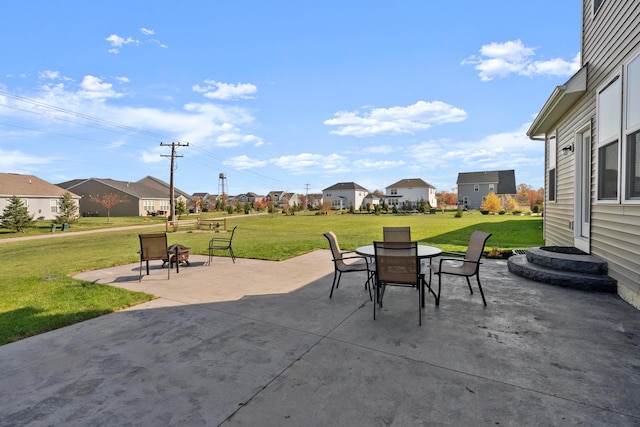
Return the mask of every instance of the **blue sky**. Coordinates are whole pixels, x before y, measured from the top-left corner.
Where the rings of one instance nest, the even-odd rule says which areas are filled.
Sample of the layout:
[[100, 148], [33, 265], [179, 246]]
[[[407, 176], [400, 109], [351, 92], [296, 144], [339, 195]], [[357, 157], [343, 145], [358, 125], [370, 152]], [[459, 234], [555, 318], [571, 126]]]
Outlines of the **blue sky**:
[[317, 192], [338, 182], [353, 181], [374, 192], [404, 178], [421, 178], [441, 191], [454, 189], [458, 172], [515, 169], [517, 182], [543, 187], [544, 143], [526, 138], [528, 126], [556, 86], [564, 83], [579, 67], [581, 1], [540, 0], [534, 3], [506, 1], [324, 1], [128, 1], [92, 2], [27, 0], [3, 3], [0, 30], [0, 171], [36, 175], [52, 183], [88, 177], [135, 181], [149, 175], [169, 181], [169, 148], [159, 143], [181, 142], [175, 175], [175, 186], [187, 192], [218, 193], [220, 172], [226, 174], [228, 194], [282, 190], [298, 193]]

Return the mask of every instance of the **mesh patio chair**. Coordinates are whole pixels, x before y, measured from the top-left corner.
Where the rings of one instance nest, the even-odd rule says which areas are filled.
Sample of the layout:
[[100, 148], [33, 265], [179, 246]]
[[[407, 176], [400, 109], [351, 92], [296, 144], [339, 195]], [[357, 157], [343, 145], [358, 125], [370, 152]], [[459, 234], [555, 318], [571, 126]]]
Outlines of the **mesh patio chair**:
[[[146, 261], [146, 274], [149, 275], [149, 260], [158, 260], [163, 261], [162, 267], [166, 262], [165, 260], [171, 260], [170, 250], [167, 245], [167, 237], [166, 233], [156, 233], [152, 234], [139, 234], [140, 244], [140, 271], [139, 282], [142, 278], [142, 265], [143, 261]], [[171, 266], [168, 269], [168, 280], [170, 277]]]
[[476, 276], [477, 281], [484, 305], [487, 306], [486, 301], [481, 284], [479, 274], [479, 269], [481, 264], [480, 260], [483, 254], [486, 242], [492, 234], [476, 230], [471, 235], [466, 253], [458, 253], [448, 252], [442, 257], [438, 257], [433, 259], [430, 264], [430, 272], [429, 283], [431, 283], [431, 273], [438, 275], [438, 293], [436, 299], [436, 306], [439, 305], [442, 277], [445, 274], [465, 277], [471, 294], [473, 293], [469, 277]]
[[226, 238], [219, 237], [215, 237], [210, 240], [208, 248], [209, 261], [208, 262], [211, 266], [211, 262], [214, 255], [214, 251], [228, 250], [234, 264], [236, 259], [232, 246], [232, 242], [234, 234], [238, 226], [235, 226], [232, 230], [230, 237]]
[[383, 240], [386, 242], [410, 242], [411, 240], [410, 227], [383, 227]]
[[371, 284], [373, 272], [371, 269], [369, 261], [367, 257], [359, 255], [354, 255], [355, 251], [341, 251], [336, 234], [330, 231], [323, 234], [329, 242], [334, 264], [334, 276], [330, 296], [331, 299], [334, 291], [338, 287], [342, 273], [361, 272], [363, 271], [367, 273], [367, 279], [365, 283], [365, 287], [369, 292], [370, 300], [372, 300]]
[[376, 318], [376, 304], [382, 309], [384, 294], [387, 286], [396, 286], [414, 288], [418, 288], [418, 301], [419, 325], [421, 325], [422, 313], [422, 294], [424, 291], [424, 276], [421, 272], [420, 260], [418, 256], [417, 242], [374, 242], [375, 258], [375, 279], [374, 277], [376, 301], [373, 305], [374, 311], [374, 321]]

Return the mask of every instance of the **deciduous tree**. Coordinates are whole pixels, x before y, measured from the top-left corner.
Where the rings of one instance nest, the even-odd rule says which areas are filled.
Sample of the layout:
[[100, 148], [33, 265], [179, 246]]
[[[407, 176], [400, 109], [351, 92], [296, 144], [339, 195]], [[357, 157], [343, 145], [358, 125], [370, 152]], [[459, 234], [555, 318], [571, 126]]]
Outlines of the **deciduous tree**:
[[491, 213], [495, 213], [499, 212], [502, 208], [502, 204], [500, 199], [494, 192], [490, 192], [486, 197], [481, 208]]
[[111, 222], [110, 221], [110, 210], [114, 207], [122, 203], [127, 203], [130, 201], [125, 197], [121, 197], [116, 194], [106, 194], [102, 196], [91, 196], [90, 200], [101, 205], [107, 209], [107, 219], [108, 217], [107, 223]]

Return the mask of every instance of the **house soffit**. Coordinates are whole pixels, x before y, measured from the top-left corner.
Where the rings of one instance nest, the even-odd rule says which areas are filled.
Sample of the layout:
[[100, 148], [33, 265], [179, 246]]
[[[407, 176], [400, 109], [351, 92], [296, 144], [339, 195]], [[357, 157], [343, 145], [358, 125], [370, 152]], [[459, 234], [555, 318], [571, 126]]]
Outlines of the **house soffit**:
[[552, 128], [575, 104], [586, 92], [587, 87], [587, 65], [585, 65], [563, 85], [556, 87], [538, 114], [527, 132], [527, 136], [532, 139], [542, 136], [549, 132]]

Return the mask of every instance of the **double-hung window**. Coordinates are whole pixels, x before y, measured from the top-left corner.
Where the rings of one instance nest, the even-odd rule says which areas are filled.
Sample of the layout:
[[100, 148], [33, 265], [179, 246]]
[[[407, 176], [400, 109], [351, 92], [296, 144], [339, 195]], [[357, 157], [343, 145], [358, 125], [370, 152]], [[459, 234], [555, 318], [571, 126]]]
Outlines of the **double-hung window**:
[[625, 112], [624, 131], [624, 136], [626, 144], [625, 151], [626, 159], [624, 172], [625, 176], [625, 200], [636, 200], [640, 201], [640, 54], [628, 64], [626, 68]]
[[640, 203], [640, 54], [622, 67], [622, 71], [598, 91], [597, 106], [597, 130], [598, 134], [597, 149], [597, 159], [598, 187], [597, 191], [598, 201], [606, 203]]
[[598, 153], [598, 199], [604, 201], [618, 201], [619, 158], [619, 141], [621, 118], [621, 81], [620, 76], [616, 76], [610, 83], [598, 92], [597, 107]]

